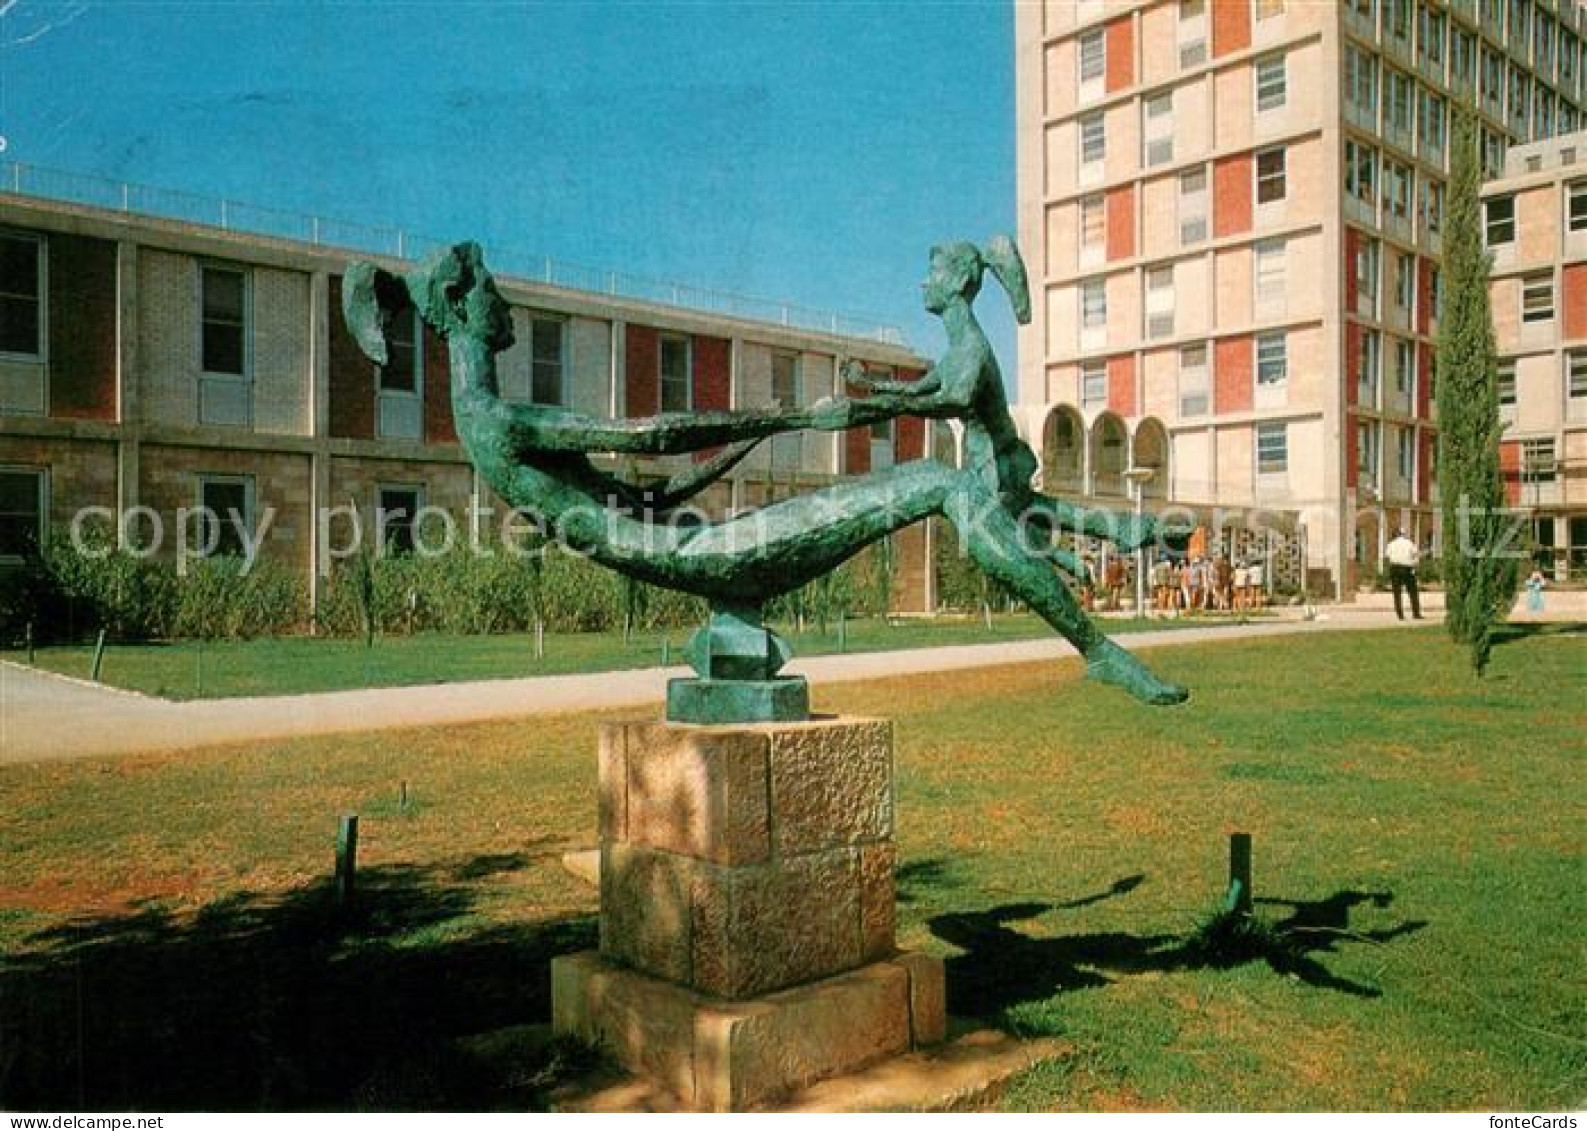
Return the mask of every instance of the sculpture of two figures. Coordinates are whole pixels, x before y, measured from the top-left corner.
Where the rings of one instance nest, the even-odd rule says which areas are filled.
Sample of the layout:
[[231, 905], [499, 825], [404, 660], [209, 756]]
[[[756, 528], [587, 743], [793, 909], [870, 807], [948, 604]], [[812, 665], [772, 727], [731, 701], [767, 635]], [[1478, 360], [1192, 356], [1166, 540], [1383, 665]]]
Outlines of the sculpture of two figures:
[[[859, 397], [828, 397], [803, 408], [682, 413], [613, 420], [545, 406], [504, 401], [500, 398], [495, 356], [513, 343], [509, 310], [474, 243], [457, 244], [400, 278], [364, 262], [350, 265], [343, 288], [344, 313], [353, 335], [374, 362], [386, 361], [385, 325], [410, 304], [449, 345], [456, 430], [479, 473], [501, 497], [565, 546], [631, 578], [706, 597], [713, 613], [687, 650], [698, 679], [672, 682], [667, 717], [676, 722], [717, 723], [803, 719], [809, 715], [805, 680], [779, 676], [790, 649], [760, 621], [763, 603], [832, 571], [864, 548], [911, 524], [941, 515], [957, 529], [961, 551], [1074, 645], [1086, 662], [1088, 675], [1155, 705], [1182, 702], [1187, 692], [1156, 677], [1088, 620], [1059, 571], [1077, 573], [1079, 560], [1055, 545], [1061, 530], [1106, 538], [1128, 551], [1162, 536], [1153, 519], [1072, 506], [1032, 488], [1037, 460], [1015, 431], [996, 358], [971, 308], [988, 269], [1002, 282], [1022, 323], [1030, 318], [1025, 270], [1013, 242], [999, 237], [981, 248], [964, 242], [935, 247], [923, 287], [925, 306], [945, 324], [949, 346], [939, 362], [914, 382], [872, 380], [851, 363], [842, 375]], [[768, 436], [799, 430], [842, 430], [904, 415], [960, 422], [964, 433], [962, 467], [925, 459], [845, 479], [820, 490], [715, 522], [668, 522], [670, 513], [721, 476]], [[640, 487], [591, 462], [592, 454], [663, 455], [715, 451], [659, 487]]]

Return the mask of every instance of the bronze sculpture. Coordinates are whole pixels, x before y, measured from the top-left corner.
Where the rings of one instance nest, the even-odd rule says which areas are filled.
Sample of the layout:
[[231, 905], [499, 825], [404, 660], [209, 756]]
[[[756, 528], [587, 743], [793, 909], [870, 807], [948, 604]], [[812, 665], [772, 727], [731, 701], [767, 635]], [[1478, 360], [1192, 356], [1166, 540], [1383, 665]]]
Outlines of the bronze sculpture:
[[[673, 681], [667, 717], [680, 722], [741, 722], [805, 718], [809, 699], [804, 681], [776, 675], [791, 654], [785, 642], [761, 624], [762, 603], [819, 577], [890, 533], [937, 514], [950, 520], [976, 565], [1022, 599], [1079, 650], [1091, 677], [1120, 686], [1147, 703], [1164, 704], [1185, 700], [1185, 690], [1160, 680], [1095, 628], [1053, 566], [1074, 570], [1078, 563], [1051, 547], [1053, 531], [1069, 526], [1131, 548], [1159, 535], [1153, 520], [1075, 508], [1031, 489], [1036, 459], [1014, 430], [994, 353], [971, 309], [988, 266], [1003, 282], [1022, 321], [1030, 316], [1025, 274], [1013, 243], [1000, 237], [981, 250], [964, 243], [934, 248], [924, 290], [925, 306], [943, 319], [950, 345], [942, 360], [917, 382], [876, 382], [851, 368], [844, 375], [866, 397], [831, 397], [797, 410], [672, 413], [618, 421], [500, 399], [495, 357], [512, 343], [509, 310], [474, 243], [463, 243], [440, 253], [400, 278], [364, 262], [350, 265], [343, 288], [344, 317], [361, 347], [377, 364], [386, 361], [384, 325], [410, 303], [449, 346], [452, 406], [461, 442], [481, 475], [505, 501], [539, 521], [561, 544], [629, 577], [708, 598], [712, 621], [690, 642], [689, 657], [700, 679]], [[839, 430], [901, 415], [960, 420], [966, 433], [963, 469], [924, 459], [846, 480], [815, 492], [717, 522], [669, 523], [668, 513], [724, 473], [766, 436], [804, 429]], [[649, 493], [594, 465], [592, 453], [677, 454], [714, 449], [722, 450]]]

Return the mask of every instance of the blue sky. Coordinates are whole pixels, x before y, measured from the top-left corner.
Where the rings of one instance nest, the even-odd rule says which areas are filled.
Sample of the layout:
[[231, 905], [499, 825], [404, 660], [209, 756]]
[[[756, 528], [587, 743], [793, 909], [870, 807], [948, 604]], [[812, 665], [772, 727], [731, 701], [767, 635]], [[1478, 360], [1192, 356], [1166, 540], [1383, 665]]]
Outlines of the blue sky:
[[[880, 318], [903, 327], [916, 349], [938, 353], [941, 331], [919, 308], [918, 285], [930, 243], [1014, 230], [1012, 7], [1007, 1], [838, 3], [100, 3], [0, 0], [0, 130], [10, 159], [291, 209], [529, 250], [580, 263]], [[1013, 333], [1006, 302], [990, 287], [979, 308], [1011, 378]]]

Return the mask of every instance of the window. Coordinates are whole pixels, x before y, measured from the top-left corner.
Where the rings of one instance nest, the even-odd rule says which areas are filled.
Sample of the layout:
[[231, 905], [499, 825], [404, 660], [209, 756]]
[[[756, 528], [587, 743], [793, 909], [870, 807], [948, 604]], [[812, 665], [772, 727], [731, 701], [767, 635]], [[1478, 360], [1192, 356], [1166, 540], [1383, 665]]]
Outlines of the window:
[[1100, 279], [1089, 279], [1081, 283], [1081, 323], [1083, 329], [1099, 329], [1106, 327], [1107, 317], [1107, 305], [1105, 281]]
[[1568, 396], [1571, 401], [1587, 401], [1587, 351], [1578, 351], [1567, 355], [1567, 384]]
[[1380, 448], [1381, 438], [1380, 425], [1375, 421], [1358, 421], [1357, 426], [1357, 458], [1358, 480], [1364, 487], [1375, 488], [1378, 481], [1378, 470], [1380, 463]]
[[1362, 330], [1357, 383], [1357, 403], [1367, 407], [1377, 407], [1378, 395], [1381, 358], [1381, 340], [1378, 330]]
[[1389, 70], [1387, 81], [1387, 98], [1386, 107], [1389, 127], [1408, 136], [1413, 125], [1414, 84], [1410, 76], [1395, 70]]
[[1396, 449], [1398, 478], [1403, 482], [1410, 482], [1414, 476], [1414, 434], [1411, 429], [1402, 427], [1396, 429]]
[[1208, 231], [1207, 204], [1207, 176], [1205, 168], [1198, 168], [1181, 174], [1179, 180], [1179, 213], [1180, 241], [1183, 246], [1206, 240]]
[[1280, 146], [1259, 151], [1256, 158], [1256, 197], [1258, 204], [1266, 204], [1284, 200], [1287, 194], [1286, 171], [1286, 149]]
[[201, 273], [202, 307], [202, 338], [201, 362], [204, 373], [242, 376], [246, 374], [247, 282], [245, 273], [239, 270], [205, 266]]
[[1256, 108], [1259, 113], [1284, 107], [1287, 99], [1287, 80], [1286, 57], [1281, 53], [1258, 59], [1255, 66]]
[[[1375, 57], [1352, 45], [1347, 45], [1345, 53], [1345, 97], [1369, 117], [1376, 115], [1378, 96], [1378, 63]], [[1258, 95], [1261, 89], [1259, 70], [1258, 75]]]
[[1428, 233], [1433, 234], [1440, 233], [1442, 228], [1445, 186], [1441, 181], [1427, 180], [1423, 184], [1420, 200], [1420, 206], [1423, 224]]
[[1377, 149], [1348, 139], [1345, 144], [1345, 192], [1370, 207], [1375, 207], [1378, 158]]
[[1101, 28], [1081, 35], [1079, 42], [1078, 66], [1079, 70], [1079, 85], [1083, 92], [1093, 84], [1100, 82], [1105, 76], [1105, 33]]
[[1394, 37], [1402, 39], [1408, 39], [1411, 25], [1410, 6], [1410, 0], [1387, 0], [1386, 8], [1387, 16], [1385, 23], [1388, 34]]
[[1470, 85], [1475, 73], [1476, 39], [1473, 34], [1455, 26], [1452, 30], [1451, 49], [1451, 68], [1454, 80], [1458, 83]]
[[1209, 408], [1207, 361], [1207, 348], [1203, 343], [1182, 347], [1179, 352], [1179, 415], [1186, 418], [1205, 415]]
[[1287, 382], [1287, 337], [1283, 331], [1261, 334], [1257, 336], [1257, 383], [1259, 388], [1275, 388]]
[[1181, 69], [1189, 69], [1205, 62], [1207, 55], [1206, 39], [1207, 31], [1206, 0], [1181, 0], [1179, 10], [1178, 33], [1179, 59]]
[[1572, 232], [1587, 231], [1587, 180], [1570, 185], [1568, 191], [1568, 230]]
[[1143, 106], [1143, 164], [1149, 167], [1173, 161], [1173, 114], [1172, 93], [1165, 93], [1145, 99]]
[[531, 399], [535, 404], [560, 406], [567, 403], [565, 380], [565, 323], [558, 319], [537, 317], [532, 319], [531, 338], [531, 374], [530, 387]]
[[660, 405], [662, 412], [688, 411], [692, 408], [691, 345], [689, 338], [676, 336], [663, 336], [660, 340], [659, 365], [660, 389]]
[[1537, 323], [1551, 321], [1554, 317], [1554, 295], [1553, 278], [1551, 272], [1523, 277], [1522, 283], [1522, 323]]
[[1557, 473], [1557, 461], [1555, 443], [1553, 436], [1523, 440], [1521, 447], [1521, 479], [1522, 483], [1542, 484], [1555, 482]]
[[1515, 236], [1515, 202], [1513, 196], [1494, 197], [1485, 202], [1486, 236], [1487, 246], [1491, 248], [1512, 243]]
[[1092, 165], [1101, 163], [1106, 157], [1106, 136], [1104, 115], [1100, 112], [1085, 116], [1080, 121], [1080, 159], [1082, 165]]
[[1411, 311], [1413, 302], [1416, 268], [1416, 261], [1414, 256], [1408, 253], [1401, 252], [1396, 254], [1395, 305], [1401, 310], [1407, 312]]
[[1530, 0], [1509, 0], [1509, 11], [1507, 29], [1507, 38], [1512, 43], [1524, 46], [1528, 39], [1530, 12]]
[[1397, 162], [1385, 159], [1383, 166], [1384, 176], [1384, 205], [1388, 216], [1403, 221], [1408, 221], [1410, 214], [1412, 173], [1409, 168]]
[[1174, 283], [1174, 270], [1172, 266], [1150, 269], [1146, 274], [1146, 295], [1145, 300], [1146, 322], [1146, 338], [1151, 339], [1172, 336], [1174, 330], [1175, 308]]
[[1511, 64], [1509, 71], [1508, 96], [1508, 115], [1512, 125], [1517, 127], [1518, 132], [1524, 133], [1530, 101], [1530, 78], [1517, 64]]
[[383, 392], [396, 392], [414, 394], [418, 393], [421, 362], [419, 344], [421, 340], [420, 321], [417, 311], [410, 309], [386, 321], [384, 329], [387, 346], [387, 363], [379, 367], [379, 389]]
[[1106, 364], [1100, 360], [1082, 363], [1081, 372], [1081, 398], [1082, 406], [1089, 409], [1106, 403], [1107, 395]]
[[38, 238], [0, 233], [0, 354], [34, 358], [43, 357], [43, 244]]
[[1105, 252], [1105, 232], [1106, 200], [1101, 194], [1084, 198], [1080, 202], [1081, 257], [1089, 261], [1101, 259]]
[[798, 407], [802, 402], [802, 379], [800, 359], [797, 354], [777, 352], [772, 354], [771, 388], [773, 404], [778, 407], [788, 409]]
[[1286, 281], [1286, 242], [1281, 239], [1261, 241], [1255, 246], [1254, 289], [1254, 301], [1258, 310], [1270, 310], [1276, 307], [1282, 307], [1285, 301]]
[[412, 554], [419, 544], [418, 522], [423, 505], [421, 487], [405, 486], [381, 486], [378, 490], [376, 517], [377, 540], [380, 554], [384, 556], [399, 556]]
[[1432, 313], [1432, 317], [1435, 322], [1442, 318], [1444, 293], [1442, 286], [1442, 279], [1441, 268], [1435, 266], [1430, 269], [1429, 285]]
[[1380, 259], [1380, 246], [1376, 239], [1360, 238], [1357, 249], [1355, 269], [1357, 292], [1357, 308], [1359, 312], [1370, 313], [1376, 310], [1379, 291]]
[[1394, 381], [1396, 393], [1403, 398], [1410, 395], [1412, 383], [1413, 355], [1413, 345], [1408, 341], [1397, 339], [1394, 344]]
[[41, 469], [17, 468], [0, 468], [0, 561], [14, 562], [38, 557], [46, 539], [46, 473]]
[[1515, 360], [1510, 359], [1498, 362], [1496, 373], [1497, 402], [1502, 407], [1514, 407], [1517, 403], [1518, 390], [1517, 375], [1517, 364]]
[[1483, 162], [1485, 176], [1492, 178], [1500, 175], [1504, 169], [1507, 140], [1503, 134], [1495, 131], [1483, 130]]
[[1256, 0], [1255, 14], [1258, 21], [1263, 21], [1283, 14], [1286, 6], [1285, 0]]
[[1419, 32], [1418, 55], [1431, 67], [1438, 68], [1442, 65], [1444, 53], [1445, 20], [1442, 12], [1435, 12], [1425, 1], [1419, 8]]
[[1287, 425], [1283, 423], [1263, 423], [1256, 426], [1257, 470], [1258, 476], [1280, 475], [1287, 472]]
[[386, 322], [384, 327], [387, 344], [387, 364], [378, 368], [377, 389], [377, 434], [382, 438], [417, 440], [421, 438], [423, 419], [422, 384], [423, 370], [421, 321], [416, 311], [409, 309]]
[[198, 487], [199, 518], [198, 545], [205, 557], [243, 557], [252, 538], [253, 526], [253, 479], [247, 476], [208, 475], [200, 477]]
[[1424, 87], [1420, 96], [1420, 133], [1423, 149], [1441, 153], [1445, 146], [1446, 110], [1444, 99]]
[[1505, 70], [1502, 58], [1498, 53], [1484, 47], [1481, 51], [1481, 91], [1484, 101], [1496, 110], [1502, 105]]

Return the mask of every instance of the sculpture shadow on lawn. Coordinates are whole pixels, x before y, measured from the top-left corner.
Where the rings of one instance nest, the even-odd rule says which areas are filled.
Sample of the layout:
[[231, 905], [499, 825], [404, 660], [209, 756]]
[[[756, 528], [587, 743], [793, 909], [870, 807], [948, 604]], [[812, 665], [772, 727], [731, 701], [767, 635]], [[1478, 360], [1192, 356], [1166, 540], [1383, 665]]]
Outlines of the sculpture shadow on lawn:
[[554, 851], [530, 846], [524, 852], [467, 858], [428, 866], [394, 865], [361, 869], [355, 911], [342, 912], [329, 883], [278, 893], [237, 893], [188, 914], [150, 905], [129, 914], [75, 921], [37, 933], [0, 963], [0, 1106], [10, 1110], [464, 1110], [537, 1108], [560, 1074], [580, 1068], [579, 1049], [548, 1042], [534, 1049], [509, 1071], [473, 1050], [463, 1038], [550, 1019], [550, 958], [596, 945], [594, 916], [494, 923], [479, 916], [480, 884], [535, 866], [556, 867]]

